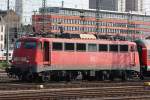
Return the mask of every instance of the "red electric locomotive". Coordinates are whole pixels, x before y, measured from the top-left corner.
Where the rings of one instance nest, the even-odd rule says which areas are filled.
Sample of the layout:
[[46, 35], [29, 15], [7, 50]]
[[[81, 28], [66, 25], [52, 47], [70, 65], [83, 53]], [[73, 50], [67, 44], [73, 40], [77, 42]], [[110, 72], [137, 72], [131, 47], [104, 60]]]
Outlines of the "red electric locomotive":
[[[127, 78], [132, 77], [136, 75], [139, 75], [140, 70], [140, 66], [139, 55], [137, 49], [136, 43], [134, 42], [115, 40], [108, 40], [92, 38], [93, 39], [81, 39], [73, 38], [69, 39], [65, 38], [55, 38], [33, 37], [24, 37], [17, 40], [14, 48], [12, 64], [11, 68], [7, 71], [11, 74], [18, 76], [20, 79], [25, 80], [35, 80], [39, 79], [43, 81], [58, 80], [56, 81], [63, 80], [74, 80], [78, 79], [87, 80], [93, 80], [91, 79], [102, 80], [108, 79], [112, 80], [117, 77], [123, 79], [121, 80], [126, 80]], [[82, 35], [81, 37], [87, 37], [86, 35]]]

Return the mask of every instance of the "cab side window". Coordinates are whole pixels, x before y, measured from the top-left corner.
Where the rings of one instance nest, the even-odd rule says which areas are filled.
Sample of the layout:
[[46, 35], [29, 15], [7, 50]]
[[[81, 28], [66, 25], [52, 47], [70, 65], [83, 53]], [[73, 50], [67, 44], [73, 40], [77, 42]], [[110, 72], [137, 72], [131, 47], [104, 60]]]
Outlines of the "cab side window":
[[21, 42], [17, 41], [15, 44], [15, 49], [19, 49], [21, 46]]
[[40, 42], [38, 42], [38, 49], [42, 49], [42, 43]]

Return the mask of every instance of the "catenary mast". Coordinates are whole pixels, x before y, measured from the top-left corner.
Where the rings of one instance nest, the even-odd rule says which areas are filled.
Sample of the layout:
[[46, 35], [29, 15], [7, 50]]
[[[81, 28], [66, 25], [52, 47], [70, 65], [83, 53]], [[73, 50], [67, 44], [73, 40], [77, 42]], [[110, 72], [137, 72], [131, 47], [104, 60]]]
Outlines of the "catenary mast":
[[42, 29], [43, 33], [45, 33], [45, 26], [46, 22], [45, 24], [46, 20], [46, 11], [47, 13], [46, 8], [47, 0], [42, 0], [42, 7], [43, 9], [42, 14], [43, 20], [42, 27], [43, 31]]
[[100, 0], [96, 0], [96, 17], [95, 15], [96, 21], [96, 34], [98, 37], [99, 33], [99, 18], [100, 18], [99, 14], [100, 12], [99, 13], [100, 7]]
[[7, 22], [7, 28], [6, 41], [6, 55], [7, 53], [6, 58], [7, 64], [9, 64], [9, 16], [10, 18], [9, 13], [9, 0], [7, 2], [7, 12], [8, 18], [7, 16], [8, 19], [7, 20], [8, 24]]

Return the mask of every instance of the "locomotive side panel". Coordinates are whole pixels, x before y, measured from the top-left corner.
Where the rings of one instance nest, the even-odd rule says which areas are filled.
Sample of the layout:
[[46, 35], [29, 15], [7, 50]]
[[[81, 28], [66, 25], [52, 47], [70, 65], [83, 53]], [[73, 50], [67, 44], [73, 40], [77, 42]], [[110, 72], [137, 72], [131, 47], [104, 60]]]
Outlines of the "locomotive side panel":
[[[51, 59], [52, 69], [61, 70], [67, 69], [68, 70], [89, 70], [93, 69], [98, 70], [114, 70], [118, 69], [127, 70], [134, 70], [139, 71], [139, 61], [138, 52], [136, 50], [130, 51], [130, 44], [128, 50], [126, 51], [119, 51], [115, 52], [107, 51], [104, 52], [97, 50], [93, 52], [90, 52], [86, 50], [81, 52], [80, 50], [80, 52], [76, 50], [69, 51], [63, 50], [58, 51], [52, 50], [51, 55]], [[132, 46], [136, 47], [136, 45], [134, 45]]]
[[137, 59], [136, 58], [138, 58], [138, 54], [136, 52], [135, 56], [135, 62], [133, 66], [131, 62], [131, 60], [130, 53], [122, 53], [118, 54], [106, 53], [88, 53], [90, 52], [84, 53], [68, 52], [54, 52], [56, 51], [52, 52], [51, 57], [52, 63], [52, 67], [55, 66], [56, 70], [59, 69], [66, 69], [70, 70], [89, 69], [108, 69], [106, 70], [115, 69], [131, 69], [132, 67], [137, 68], [135, 67], [139, 67], [139, 60]]
[[56, 69], [60, 69], [65, 70], [63, 69], [74, 70], [84, 70], [88, 69], [86, 70], [95, 69], [110, 69], [110, 67], [111, 63], [107, 62], [111, 59], [107, 59], [110, 58], [108, 54], [109, 53], [102, 53], [94, 52], [96, 53], [84, 52], [59, 52], [55, 51], [53, 52], [52, 53], [52, 58], [51, 56], [52, 62], [52, 66], [56, 66]]

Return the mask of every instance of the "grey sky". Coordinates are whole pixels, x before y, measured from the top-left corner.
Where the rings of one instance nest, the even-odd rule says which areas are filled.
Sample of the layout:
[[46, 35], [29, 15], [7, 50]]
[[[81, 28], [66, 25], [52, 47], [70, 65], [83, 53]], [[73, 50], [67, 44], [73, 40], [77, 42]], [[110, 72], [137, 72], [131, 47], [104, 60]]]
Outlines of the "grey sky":
[[[80, 8], [87, 9], [88, 9], [88, 6], [89, 0], [47, 0], [47, 6], [61, 6], [61, 2], [64, 1], [64, 7]], [[25, 2], [29, 2], [32, 7], [31, 9], [35, 10], [33, 9], [39, 9], [37, 8], [41, 7], [42, 3], [42, 0], [24, 0]], [[144, 8], [142, 8], [148, 12], [146, 13], [150, 13], [150, 0], [143, 0], [144, 2]], [[5, 9], [6, 11], [7, 7], [7, 0], [0, 0], [0, 9]], [[15, 2], [15, 0], [10, 0], [10, 8], [14, 9], [15, 7], [14, 8]]]
[[143, 3], [144, 7], [144, 11], [145, 10], [147, 14], [150, 14], [150, 0], [145, 0], [144, 5]]
[[[61, 2], [64, 1], [64, 7], [69, 7], [78, 8], [82, 8], [87, 9], [88, 7], [88, 0], [47, 0], [47, 6], [61, 6]], [[41, 7], [42, 3], [42, 0], [23, 0], [26, 2], [24, 3], [29, 2], [30, 2], [31, 6], [32, 4], [32, 9], [38, 9], [36, 8]], [[0, 9], [7, 9], [7, 0], [0, 0]], [[10, 0], [10, 8], [14, 9], [15, 1], [16, 0]]]
[[[60, 7], [61, 6], [61, 2], [64, 1], [64, 7], [75, 8], [79, 8], [88, 9], [88, 1], [90, 0], [47, 0], [47, 4], [48, 8], [50, 5], [51, 7], [54, 6], [52, 7], [56, 6]], [[30, 23], [31, 23], [31, 15], [32, 15], [34, 10], [38, 10], [38, 8], [42, 6], [42, 0], [23, 0], [24, 2], [23, 1], [24, 5], [23, 18], [23, 22], [27, 24]], [[5, 10], [7, 9], [7, 1], [9, 0], [0, 0], [0, 9]], [[15, 10], [15, 0], [10, 0], [10, 8], [14, 10]]]

